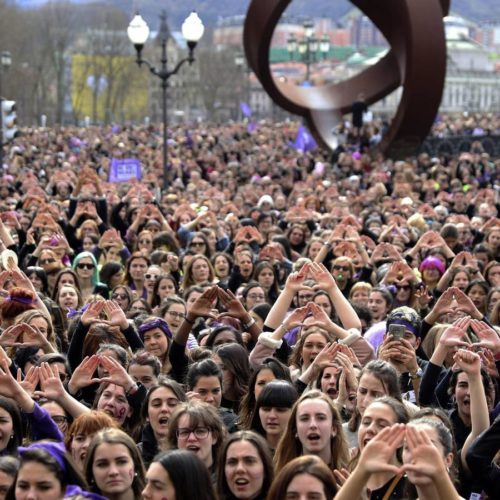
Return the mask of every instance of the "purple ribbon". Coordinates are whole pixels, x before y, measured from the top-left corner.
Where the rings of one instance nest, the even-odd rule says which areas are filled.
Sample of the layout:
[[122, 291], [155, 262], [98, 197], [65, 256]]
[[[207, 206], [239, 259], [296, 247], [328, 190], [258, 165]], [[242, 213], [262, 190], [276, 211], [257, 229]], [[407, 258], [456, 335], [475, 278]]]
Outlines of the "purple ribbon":
[[138, 330], [141, 336], [143, 337], [145, 332], [149, 331], [158, 327], [168, 338], [172, 339], [172, 333], [168, 325], [164, 320], [160, 318], [156, 318], [156, 319], [146, 322], [141, 325]]
[[81, 315], [87, 310], [90, 305], [91, 304], [85, 304], [80, 311], [76, 310], [72, 308], [68, 308], [67, 317], [69, 319], [73, 318], [77, 316]]
[[8, 301], [13, 301], [21, 303], [30, 305], [36, 302], [36, 299], [32, 299], [27, 297], [23, 297], [11, 296], [9, 295], [3, 300]]

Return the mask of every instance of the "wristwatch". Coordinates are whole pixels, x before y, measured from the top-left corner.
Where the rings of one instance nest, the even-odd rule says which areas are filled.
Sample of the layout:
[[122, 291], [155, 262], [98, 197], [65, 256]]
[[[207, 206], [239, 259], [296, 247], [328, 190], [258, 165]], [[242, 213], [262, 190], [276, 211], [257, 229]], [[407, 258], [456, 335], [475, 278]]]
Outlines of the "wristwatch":
[[415, 373], [410, 373], [410, 378], [413, 379], [418, 379], [422, 378], [423, 374], [423, 370], [419, 367]]

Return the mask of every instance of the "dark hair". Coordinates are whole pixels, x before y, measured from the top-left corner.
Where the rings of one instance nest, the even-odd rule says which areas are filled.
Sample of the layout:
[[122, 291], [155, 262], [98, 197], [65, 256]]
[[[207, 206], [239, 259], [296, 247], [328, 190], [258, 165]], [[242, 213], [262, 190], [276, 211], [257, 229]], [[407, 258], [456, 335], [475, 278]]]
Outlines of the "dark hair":
[[42, 267], [36, 266], [30, 266], [26, 268], [26, 272], [25, 273], [28, 278], [32, 275], [34, 274], [41, 280], [42, 284], [42, 288], [41, 292], [45, 295], [47, 296], [49, 292], [48, 289], [48, 281], [47, 276], [45, 271]]
[[188, 390], [193, 390], [196, 385], [201, 377], [211, 377], [213, 376], [218, 378], [222, 388], [222, 383], [223, 377], [221, 369], [218, 366], [212, 359], [205, 359], [203, 360], [192, 364], [187, 373], [186, 380]]
[[264, 387], [257, 400], [253, 412], [250, 428], [264, 437], [266, 434], [262, 424], [259, 412], [260, 408], [292, 408], [299, 396], [299, 395], [296, 389], [290, 382], [283, 380], [275, 380], [270, 382]]
[[130, 359], [127, 370], [129, 370], [132, 365], [147, 366], [151, 367], [155, 377], [158, 377], [161, 371], [161, 363], [158, 358], [147, 351], [143, 349], [136, 351]]
[[64, 469], [52, 454], [45, 449], [33, 447], [25, 450], [20, 457], [20, 464], [14, 481], [7, 493], [6, 499], [15, 500], [15, 494], [17, 479], [21, 470], [26, 463], [33, 462], [41, 464], [54, 474], [61, 486], [61, 491], [64, 492], [68, 484], [79, 486], [83, 489], [86, 489], [86, 482], [78, 471], [67, 453], [61, 458], [64, 463]]
[[272, 484], [267, 497], [268, 500], [281, 500], [286, 498], [287, 490], [289, 485], [296, 476], [302, 474], [307, 474], [312, 476], [319, 480], [323, 485], [325, 498], [329, 499], [333, 499], [337, 492], [338, 488], [332, 472], [322, 459], [313, 455], [307, 455], [293, 459], [283, 467], [275, 478]]
[[60, 288], [60, 281], [64, 275], [69, 274], [73, 277], [74, 281], [74, 286], [81, 295], [81, 291], [79, 283], [77, 274], [73, 269], [69, 268], [63, 268], [58, 272], [55, 280], [54, 287], [52, 294], [52, 299], [57, 302], [58, 297]]
[[[233, 386], [232, 388], [236, 397], [236, 401], [239, 401], [245, 394], [248, 390], [248, 383], [251, 375], [249, 359], [247, 350], [239, 344], [233, 343], [226, 344], [217, 349], [216, 353], [220, 358], [225, 369], [229, 371], [233, 376]], [[224, 387], [223, 390], [228, 390], [228, 387]]]
[[100, 280], [109, 287], [111, 286], [111, 279], [119, 272], [124, 270], [123, 265], [117, 262], [106, 262], [102, 267], [100, 271]]
[[[255, 433], [250, 431], [240, 431], [230, 435], [220, 453], [217, 474], [217, 487], [221, 500], [227, 500], [235, 498], [229, 487], [225, 471], [227, 456], [230, 446], [235, 443], [245, 441], [251, 444], [256, 450], [261, 460], [263, 467], [263, 480], [260, 492], [262, 494], [268, 491], [272, 483], [274, 472], [271, 454], [268, 446], [266, 442], [262, 437]], [[262, 495], [257, 495], [259, 499]]]
[[161, 388], [166, 388], [172, 391], [180, 402], [186, 402], [187, 398], [186, 394], [183, 388], [179, 383], [172, 379], [166, 376], [160, 375], [156, 383], [152, 386], [151, 386], [143, 403], [141, 413], [144, 420], [148, 418], [149, 403], [152, 396], [155, 391]]
[[241, 401], [239, 415], [240, 416], [239, 425], [242, 429], [249, 429], [251, 425], [252, 415], [256, 404], [255, 393], [255, 387], [258, 375], [262, 371], [266, 369], [270, 370], [276, 379], [286, 381], [292, 383], [289, 368], [275, 358], [269, 357], [264, 360], [261, 365], [255, 367], [249, 380], [248, 387], [248, 391]]
[[210, 475], [206, 466], [197, 455], [189, 451], [183, 450], [171, 450], [166, 452], [162, 452], [155, 456], [153, 462], [159, 463], [167, 472], [174, 487], [176, 498], [183, 499], [210, 500], [217, 500]]
[[10, 455], [16, 456], [18, 452], [18, 447], [21, 445], [24, 433], [23, 430], [23, 425], [21, 415], [17, 404], [14, 400], [0, 395], [0, 407], [10, 415], [13, 428], [11, 437], [7, 443], [5, 450], [0, 450], [1, 453], [6, 453]]
[[261, 303], [263, 304], [258, 304], [252, 307], [251, 311], [261, 318], [264, 323], [271, 309], [271, 306], [267, 303]]
[[[154, 285], [151, 305], [153, 308], [157, 306], [162, 306], [166, 302], [162, 302], [158, 295], [158, 291], [161, 281], [165, 280], [169, 280], [172, 282], [175, 289], [175, 293], [178, 294], [179, 292], [179, 286], [177, 281], [172, 274], [165, 273], [161, 273], [157, 279]], [[164, 313], [160, 315], [163, 317]], [[176, 297], [171, 297], [174, 298]], [[181, 300], [183, 299], [178, 299]]]
[[235, 337], [235, 343], [240, 345], [240, 347], [244, 345], [242, 336], [240, 332], [234, 328], [228, 325], [219, 325], [212, 329], [209, 335], [205, 344], [205, 347], [212, 350], [216, 339], [219, 334], [226, 331], [230, 331]]
[[111, 343], [104, 343], [100, 345], [98, 351], [97, 349], [97, 354], [101, 353], [107, 350], [111, 351], [117, 355], [119, 363], [123, 366], [127, 367], [129, 360], [127, 350], [123, 347], [117, 344]]

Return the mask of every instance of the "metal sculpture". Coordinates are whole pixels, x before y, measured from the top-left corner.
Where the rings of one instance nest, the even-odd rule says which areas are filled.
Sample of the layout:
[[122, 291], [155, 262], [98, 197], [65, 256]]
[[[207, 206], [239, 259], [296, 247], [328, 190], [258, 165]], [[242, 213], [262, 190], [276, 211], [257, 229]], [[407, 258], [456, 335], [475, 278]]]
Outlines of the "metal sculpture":
[[367, 104], [372, 104], [399, 87], [403, 87], [401, 100], [388, 130], [378, 148], [387, 155], [396, 158], [403, 157], [414, 152], [425, 138], [434, 120], [441, 101], [446, 71], [446, 46], [443, 19], [448, 13], [450, 0], [350, 0], [374, 23], [390, 44], [391, 50], [377, 63], [347, 80], [318, 87], [301, 87], [274, 77], [270, 67], [269, 52], [272, 36], [282, 14], [292, 0], [252, 0], [247, 13], [244, 29], [244, 48], [249, 65], [273, 101], [283, 108], [306, 119], [312, 131], [327, 146], [333, 149], [337, 146], [333, 130], [340, 121], [343, 114], [347, 114], [360, 93], [364, 94]]

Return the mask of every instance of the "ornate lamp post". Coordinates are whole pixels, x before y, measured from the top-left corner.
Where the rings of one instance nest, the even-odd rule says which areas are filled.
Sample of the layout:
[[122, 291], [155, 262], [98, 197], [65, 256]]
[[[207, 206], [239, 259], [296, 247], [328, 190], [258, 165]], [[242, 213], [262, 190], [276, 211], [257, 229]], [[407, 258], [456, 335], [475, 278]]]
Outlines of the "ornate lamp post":
[[141, 67], [143, 63], [149, 68], [150, 72], [161, 80], [162, 94], [163, 148], [163, 186], [166, 191], [169, 185], [168, 174], [167, 118], [167, 93], [168, 81], [173, 75], [177, 74], [181, 67], [187, 62], [191, 65], [194, 61], [194, 51], [197, 44], [204, 32], [204, 26], [197, 13], [193, 11], [182, 24], [182, 33], [187, 42], [189, 53], [187, 57], [180, 60], [174, 68], [169, 70], [168, 66], [167, 51], [167, 43], [170, 36], [170, 32], [166, 20], [166, 14], [163, 12], [160, 16], [160, 26], [158, 35], [161, 45], [161, 67], [158, 69], [146, 60], [142, 59], [142, 50], [149, 37], [150, 30], [144, 19], [137, 13], [128, 26], [127, 33], [136, 50], [137, 56], [136, 62]]

